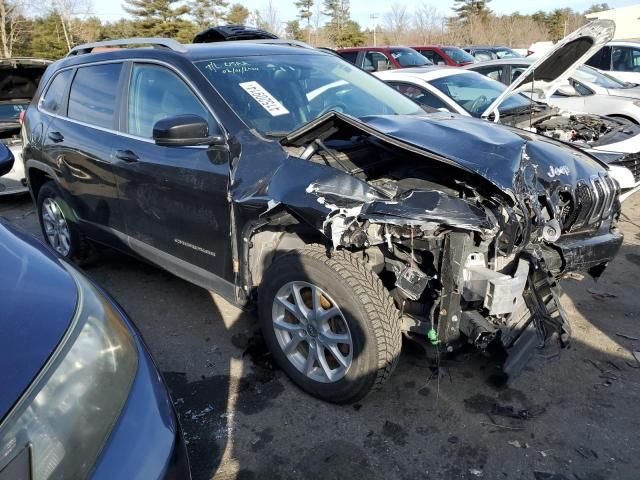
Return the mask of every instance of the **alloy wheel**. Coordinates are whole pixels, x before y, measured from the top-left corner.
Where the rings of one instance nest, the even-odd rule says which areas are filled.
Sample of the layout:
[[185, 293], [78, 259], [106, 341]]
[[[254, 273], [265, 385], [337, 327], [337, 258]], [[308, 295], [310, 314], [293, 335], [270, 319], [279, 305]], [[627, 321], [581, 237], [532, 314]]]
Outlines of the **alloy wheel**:
[[54, 199], [50, 198], [45, 198], [42, 204], [42, 221], [47, 239], [50, 246], [59, 253], [64, 256], [68, 256], [71, 249], [71, 243], [69, 227], [60, 207]]
[[350, 330], [343, 314], [336, 302], [324, 291], [316, 285], [301, 281], [294, 281], [286, 284], [279, 289], [273, 301], [272, 314], [274, 332], [279, 345], [289, 361], [301, 372], [310, 379], [324, 383], [333, 383], [343, 378], [351, 366], [353, 359], [353, 342]]

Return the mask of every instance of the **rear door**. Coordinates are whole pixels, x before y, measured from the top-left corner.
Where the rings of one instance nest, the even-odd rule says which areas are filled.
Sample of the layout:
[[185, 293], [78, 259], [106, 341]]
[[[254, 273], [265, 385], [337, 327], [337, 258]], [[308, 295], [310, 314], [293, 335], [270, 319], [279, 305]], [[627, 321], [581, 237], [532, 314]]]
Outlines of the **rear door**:
[[123, 65], [117, 62], [84, 66], [62, 72], [53, 81], [50, 91], [60, 79], [59, 88], [65, 88], [64, 81], [71, 80], [68, 96], [62, 105], [49, 104], [49, 90], [39, 106], [51, 117], [43, 142], [43, 153], [46, 159], [59, 172], [61, 185], [73, 210], [73, 220], [81, 223], [84, 230], [92, 236], [102, 240], [123, 229], [122, 220], [118, 205], [118, 195], [110, 156], [111, 146], [117, 137], [115, 132], [117, 92]]
[[119, 195], [131, 247], [139, 254], [194, 282], [220, 291], [220, 287], [208, 285], [205, 278], [210, 273], [232, 280], [231, 269], [229, 206], [227, 192], [229, 172], [227, 147], [170, 147], [156, 145], [152, 138], [153, 127], [157, 121], [177, 115], [192, 114], [207, 119], [211, 129], [221, 129], [204, 103], [183, 77], [167, 67], [151, 63], [132, 63], [128, 83], [124, 94], [120, 128], [123, 134], [114, 141], [112, 154], [115, 164]]

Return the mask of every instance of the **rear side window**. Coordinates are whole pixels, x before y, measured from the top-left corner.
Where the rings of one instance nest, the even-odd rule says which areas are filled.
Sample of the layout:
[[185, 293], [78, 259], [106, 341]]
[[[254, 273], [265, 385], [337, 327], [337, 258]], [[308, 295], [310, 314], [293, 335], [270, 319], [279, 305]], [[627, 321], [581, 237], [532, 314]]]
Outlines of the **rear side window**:
[[113, 63], [79, 68], [72, 84], [69, 98], [68, 117], [93, 125], [105, 128], [114, 129], [114, 123], [118, 82], [122, 67], [122, 63]]
[[206, 109], [187, 85], [176, 75], [166, 68], [153, 65], [135, 64], [133, 69], [129, 91], [128, 106], [127, 132], [140, 137], [151, 138], [155, 123], [168, 117], [188, 114], [197, 115], [211, 123], [211, 119]]
[[41, 108], [50, 113], [55, 114], [64, 114], [61, 110], [63, 107], [65, 98], [64, 97], [72, 72], [71, 70], [65, 70], [56, 75], [52, 82], [50, 84], [41, 100]]
[[358, 52], [356, 51], [350, 51], [348, 52], [339, 52], [339, 55], [343, 58], [351, 63], [355, 64], [357, 59]]

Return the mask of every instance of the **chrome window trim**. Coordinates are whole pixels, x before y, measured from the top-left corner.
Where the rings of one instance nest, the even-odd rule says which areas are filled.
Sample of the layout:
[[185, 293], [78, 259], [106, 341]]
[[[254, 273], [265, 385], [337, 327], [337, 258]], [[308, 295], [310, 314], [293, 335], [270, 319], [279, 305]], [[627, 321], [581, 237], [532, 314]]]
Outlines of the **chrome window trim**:
[[[229, 137], [228, 133], [221, 122], [219, 118], [210, 106], [201, 93], [189, 79], [183, 75], [180, 71], [170, 64], [161, 60], [144, 58], [126, 58], [128, 59], [107, 60], [83, 63], [59, 69], [47, 82], [41, 91], [46, 92], [54, 78], [55, 78], [63, 71], [91, 66], [104, 64], [133, 62], [134, 63], [149, 63], [159, 65], [167, 68], [184, 81], [201, 103], [205, 110], [209, 112], [227, 141]], [[106, 128], [50, 112], [41, 106], [44, 95], [41, 95], [36, 108], [40, 112], [44, 113], [58, 119], [64, 120], [101, 131], [149, 143], [156, 144], [152, 139], [133, 135], [122, 131]], [[204, 149], [210, 148], [206, 145], [185, 147], [190, 148]]]

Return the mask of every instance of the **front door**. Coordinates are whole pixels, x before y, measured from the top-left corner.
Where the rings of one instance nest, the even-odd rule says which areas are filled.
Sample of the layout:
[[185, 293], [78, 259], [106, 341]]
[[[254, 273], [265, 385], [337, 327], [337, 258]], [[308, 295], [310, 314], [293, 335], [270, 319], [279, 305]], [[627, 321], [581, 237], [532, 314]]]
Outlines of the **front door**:
[[121, 135], [115, 143], [112, 152], [121, 206], [131, 247], [139, 254], [190, 280], [205, 286], [210, 286], [205, 277], [210, 273], [232, 282], [229, 202], [227, 196], [229, 169], [226, 147], [172, 147], [156, 145], [152, 139], [154, 123], [164, 118], [186, 114], [197, 115], [207, 120], [213, 129], [218, 126], [200, 99], [181, 77], [167, 67], [146, 63], [134, 63], [131, 68], [128, 92], [125, 99], [120, 129], [127, 135]]

